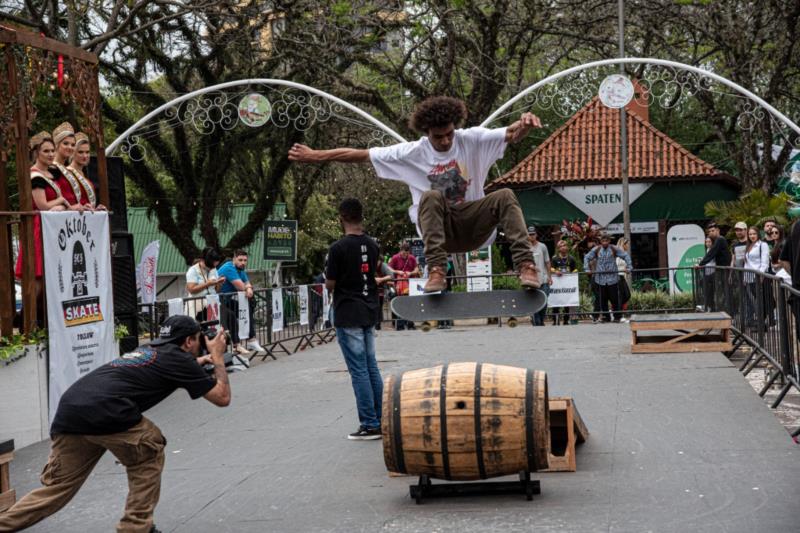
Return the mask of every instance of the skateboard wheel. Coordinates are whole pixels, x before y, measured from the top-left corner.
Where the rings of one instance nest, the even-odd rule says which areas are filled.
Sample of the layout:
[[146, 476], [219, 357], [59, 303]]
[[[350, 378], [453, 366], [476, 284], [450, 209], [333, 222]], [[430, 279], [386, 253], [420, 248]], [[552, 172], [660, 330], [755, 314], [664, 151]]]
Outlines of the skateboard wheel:
[[422, 323], [421, 328], [423, 332], [428, 332], [430, 331], [432, 327], [430, 323], [426, 321]]
[[517, 326], [517, 322], [516, 318], [509, 318], [508, 322], [508, 326], [512, 328], [516, 327]]

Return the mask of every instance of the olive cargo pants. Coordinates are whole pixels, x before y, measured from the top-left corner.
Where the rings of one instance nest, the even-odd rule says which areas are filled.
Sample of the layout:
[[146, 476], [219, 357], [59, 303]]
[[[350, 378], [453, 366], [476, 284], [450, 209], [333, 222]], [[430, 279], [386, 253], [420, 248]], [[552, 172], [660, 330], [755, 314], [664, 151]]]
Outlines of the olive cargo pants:
[[106, 450], [110, 451], [126, 468], [129, 488], [124, 515], [116, 527], [118, 532], [149, 532], [153, 525], [153, 513], [159, 498], [161, 478], [164, 462], [164, 449], [166, 442], [158, 427], [145, 417], [141, 422], [127, 431], [108, 435], [87, 435], [61, 434], [53, 435], [49, 458], [40, 478], [44, 486], [29, 493], [0, 515], [0, 532], [12, 532], [31, 526], [59, 510], [71, 500], [78, 491]]
[[436, 265], [446, 266], [448, 253], [466, 253], [477, 249], [486, 242], [498, 225], [502, 227], [509, 242], [515, 269], [519, 269], [521, 263], [532, 260], [524, 217], [516, 196], [510, 189], [499, 189], [478, 200], [466, 201], [456, 205], [449, 205], [441, 192], [435, 190], [425, 191], [419, 203], [418, 220], [425, 248], [426, 261], [429, 267]]

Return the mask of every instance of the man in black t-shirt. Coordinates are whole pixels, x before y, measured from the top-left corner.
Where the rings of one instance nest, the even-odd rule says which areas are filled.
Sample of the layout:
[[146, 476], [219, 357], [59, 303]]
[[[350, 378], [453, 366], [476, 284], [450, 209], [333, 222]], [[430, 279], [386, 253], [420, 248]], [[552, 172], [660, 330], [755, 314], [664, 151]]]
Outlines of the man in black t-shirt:
[[381, 418], [383, 385], [375, 354], [374, 325], [380, 311], [376, 280], [375, 281], [379, 250], [377, 243], [363, 231], [363, 207], [357, 199], [348, 198], [339, 205], [339, 217], [346, 236], [330, 246], [326, 274], [326, 288], [333, 293], [333, 324], [352, 381], [360, 425], [357, 431], [347, 437], [352, 440], [375, 440], [381, 438]]
[[[42, 487], [26, 495], [8, 510], [0, 514], [0, 532], [15, 531], [28, 527], [56, 512], [72, 499], [107, 449], [126, 467], [129, 489], [124, 516], [117, 525], [117, 532], [155, 532], [153, 513], [159, 497], [166, 441], [158, 427], [141, 414], [162, 401], [178, 388], [185, 388], [193, 400], [202, 396], [219, 407], [230, 404], [231, 393], [223, 357], [226, 340], [221, 330], [214, 339], [207, 342], [208, 356], [199, 357], [202, 343], [200, 326], [192, 317], [174, 316], [167, 319], [161, 327], [159, 338], [96, 369], [71, 385], [60, 400], [51, 428], [52, 447], [48, 461], [41, 475]], [[208, 363], [214, 364], [214, 377], [208, 376], [201, 366]]]
[[[695, 267], [699, 269], [707, 265], [728, 266], [731, 264], [731, 253], [728, 247], [727, 240], [720, 234], [720, 230], [716, 222], [712, 221], [707, 225], [708, 236], [712, 241], [712, 245], [704, 256]], [[720, 276], [722, 272], [712, 268], [709, 274], [704, 274], [703, 284], [705, 311], [709, 312], [717, 309], [715, 294], [716, 278]], [[708, 268], [703, 270], [708, 273]]]

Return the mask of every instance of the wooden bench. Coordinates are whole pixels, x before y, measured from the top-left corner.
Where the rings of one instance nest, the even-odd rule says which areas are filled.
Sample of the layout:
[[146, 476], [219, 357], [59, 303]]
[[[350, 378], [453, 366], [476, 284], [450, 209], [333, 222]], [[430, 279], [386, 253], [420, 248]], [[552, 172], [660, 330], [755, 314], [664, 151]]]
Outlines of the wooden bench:
[[549, 399], [551, 443], [551, 450], [549, 456], [549, 467], [545, 472], [576, 472], [576, 445], [584, 442], [589, 437], [589, 432], [575, 406], [574, 399], [567, 397], [554, 397]]
[[9, 470], [9, 465], [13, 458], [14, 442], [13, 440], [0, 440], [0, 512], [9, 508], [15, 503], [16, 499], [15, 491], [11, 488]]
[[[732, 349], [730, 330], [732, 318], [725, 312], [711, 312], [709, 313], [690, 313], [651, 315], [634, 314], [630, 320], [632, 338], [631, 353], [699, 352], [724, 352]], [[642, 334], [641, 332], [655, 331], [666, 334], [658, 335]]]

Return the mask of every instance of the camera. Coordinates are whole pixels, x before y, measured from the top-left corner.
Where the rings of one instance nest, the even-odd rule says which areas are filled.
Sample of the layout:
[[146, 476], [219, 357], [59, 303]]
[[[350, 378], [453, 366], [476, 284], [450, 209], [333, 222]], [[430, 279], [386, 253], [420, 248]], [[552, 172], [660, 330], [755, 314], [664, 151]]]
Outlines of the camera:
[[[207, 346], [207, 341], [215, 338], [218, 332], [217, 327], [219, 324], [219, 320], [210, 320], [208, 321], [200, 322], [201, 334], [200, 340], [201, 342], [201, 355], [205, 355], [209, 353]], [[223, 332], [226, 337], [226, 342], [230, 342], [230, 338], [227, 332]]]

